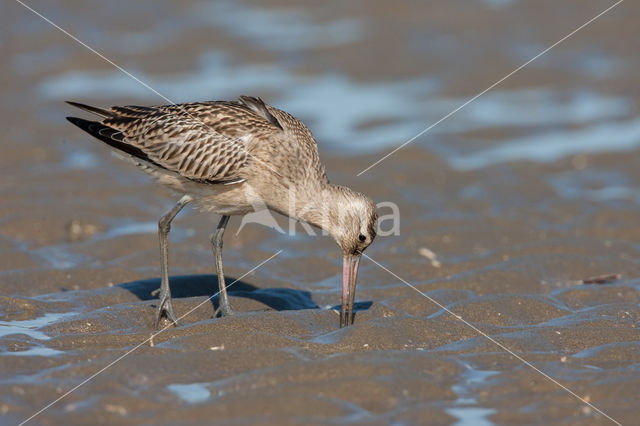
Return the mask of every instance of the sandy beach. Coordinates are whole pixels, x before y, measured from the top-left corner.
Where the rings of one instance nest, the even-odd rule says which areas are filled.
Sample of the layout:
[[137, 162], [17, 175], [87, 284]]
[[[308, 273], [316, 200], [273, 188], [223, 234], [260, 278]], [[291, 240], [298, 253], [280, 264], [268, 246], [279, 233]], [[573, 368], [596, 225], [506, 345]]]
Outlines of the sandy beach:
[[[174, 196], [63, 119], [76, 112], [62, 102], [68, 99], [99, 105], [167, 103], [16, 2], [5, 3], [0, 23], [5, 64], [2, 70], [0, 188], [0, 424], [19, 424], [61, 397], [27, 424], [474, 424], [633, 424], [637, 421], [640, 380], [640, 106], [637, 4], [624, 2], [360, 177], [361, 171], [613, 4], [599, 1], [494, 1], [323, 3], [260, 2], [170, 3], [32, 2], [28, 4], [175, 102], [257, 95], [302, 119], [314, 131], [330, 179], [400, 208], [399, 234], [377, 238], [360, 264], [355, 325], [339, 329], [342, 254], [329, 237], [307, 235], [299, 224], [294, 235], [232, 217], [225, 239], [225, 270], [234, 316], [215, 319], [217, 282], [209, 238], [219, 218], [187, 208], [176, 218], [170, 236], [170, 276], [178, 327], [169, 326], [151, 340], [160, 278], [156, 220], [177, 201]], [[278, 215], [278, 225], [288, 230], [288, 221]]]

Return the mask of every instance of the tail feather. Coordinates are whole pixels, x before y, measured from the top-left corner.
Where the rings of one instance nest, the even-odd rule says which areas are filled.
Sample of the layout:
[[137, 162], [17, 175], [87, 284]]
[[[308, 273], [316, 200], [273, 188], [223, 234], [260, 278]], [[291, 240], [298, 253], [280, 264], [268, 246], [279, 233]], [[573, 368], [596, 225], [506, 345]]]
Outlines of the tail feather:
[[90, 121], [75, 117], [65, 117], [68, 121], [90, 134], [100, 140], [118, 150], [140, 159], [156, 165], [162, 167], [149, 158], [147, 154], [140, 149], [125, 142], [122, 132], [95, 121]]
[[84, 104], [71, 101], [64, 101], [68, 104], [78, 108], [92, 113], [105, 118], [110, 118], [116, 115], [111, 111], [96, 107], [91, 106]]

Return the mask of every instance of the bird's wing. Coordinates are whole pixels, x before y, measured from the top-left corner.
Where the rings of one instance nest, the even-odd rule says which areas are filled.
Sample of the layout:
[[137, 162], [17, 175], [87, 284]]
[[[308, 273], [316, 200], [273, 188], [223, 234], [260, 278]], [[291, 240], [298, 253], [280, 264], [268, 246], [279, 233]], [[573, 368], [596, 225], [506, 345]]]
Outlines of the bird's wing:
[[[104, 118], [100, 123], [76, 119], [72, 122], [107, 143], [127, 153], [196, 181], [223, 183], [243, 181], [243, 170], [252, 159], [247, 150], [247, 144], [251, 138], [267, 138], [282, 132], [282, 128], [259, 98], [242, 97], [239, 101], [194, 103], [148, 107], [133, 106], [113, 107], [109, 110], [98, 110]], [[95, 113], [96, 108], [88, 107], [94, 109], [83, 108]], [[94, 123], [93, 127], [85, 123]], [[111, 114], [105, 117], [107, 111]]]

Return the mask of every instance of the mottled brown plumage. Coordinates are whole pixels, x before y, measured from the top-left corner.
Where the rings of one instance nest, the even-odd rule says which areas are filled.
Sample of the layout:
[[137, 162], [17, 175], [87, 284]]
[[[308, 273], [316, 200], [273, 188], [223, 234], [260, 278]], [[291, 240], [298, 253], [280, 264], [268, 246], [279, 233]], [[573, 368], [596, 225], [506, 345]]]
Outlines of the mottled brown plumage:
[[183, 195], [181, 201], [159, 222], [162, 257], [162, 286], [158, 320], [163, 313], [175, 321], [170, 296], [166, 263], [167, 237], [171, 221], [184, 205], [192, 201], [202, 209], [224, 215], [213, 240], [220, 290], [220, 304], [223, 315], [231, 312], [224, 286], [221, 255], [222, 237], [229, 215], [241, 215], [267, 208], [325, 229], [339, 243], [345, 258], [343, 274], [343, 308], [341, 326], [347, 323], [346, 298], [350, 295], [349, 316], [351, 322], [353, 315], [353, 299], [358, 262], [361, 252], [374, 240], [376, 217], [375, 207], [369, 198], [348, 188], [330, 184], [319, 158], [315, 140], [306, 126], [288, 113], [268, 105], [258, 98], [243, 96], [234, 101], [199, 102], [160, 106], [116, 106], [107, 110], [71, 102], [69, 104], [103, 117], [100, 122], [68, 117], [69, 121], [111, 146], [166, 186]]

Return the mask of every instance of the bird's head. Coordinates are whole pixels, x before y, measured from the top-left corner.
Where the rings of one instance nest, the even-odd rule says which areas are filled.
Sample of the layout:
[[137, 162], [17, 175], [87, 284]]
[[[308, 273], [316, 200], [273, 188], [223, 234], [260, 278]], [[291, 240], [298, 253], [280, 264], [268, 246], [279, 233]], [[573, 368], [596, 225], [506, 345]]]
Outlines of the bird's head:
[[312, 191], [313, 196], [304, 197], [313, 201], [308, 204], [304, 204], [299, 210], [290, 210], [290, 216], [297, 217], [328, 232], [334, 239], [342, 250], [343, 258], [341, 327], [353, 323], [354, 315], [353, 309], [357, 276], [359, 263], [363, 251], [372, 243], [376, 236], [377, 222], [377, 215], [376, 208], [371, 199], [361, 193], [354, 191], [347, 187], [336, 185], [328, 185], [319, 191]]
[[339, 211], [336, 220], [333, 225], [332, 235], [342, 250], [344, 256], [360, 256], [365, 249], [372, 243], [376, 236], [377, 220], [377, 213], [376, 208], [371, 199], [361, 193], [353, 191], [347, 188], [343, 188], [343, 192], [344, 202], [338, 205]]
[[371, 199], [363, 194], [353, 191], [348, 188], [341, 187], [342, 203], [338, 203], [340, 210], [335, 221], [330, 228], [332, 235], [342, 250], [343, 256], [342, 297], [341, 328], [354, 322], [354, 305], [356, 284], [359, 262], [363, 251], [372, 243], [376, 236], [377, 222], [377, 215], [376, 208]]

